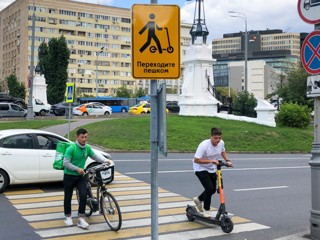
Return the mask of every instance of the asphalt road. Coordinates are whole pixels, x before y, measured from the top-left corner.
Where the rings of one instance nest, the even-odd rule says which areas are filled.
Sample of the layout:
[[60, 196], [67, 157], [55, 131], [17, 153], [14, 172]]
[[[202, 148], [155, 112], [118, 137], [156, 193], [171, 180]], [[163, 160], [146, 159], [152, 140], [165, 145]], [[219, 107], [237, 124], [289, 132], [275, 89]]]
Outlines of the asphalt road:
[[[310, 178], [311, 172], [308, 163], [311, 155], [305, 154], [229, 154], [234, 164], [234, 168], [224, 169], [223, 174], [224, 187], [227, 210], [232, 213], [270, 227], [270, 229], [225, 236], [215, 237], [215, 239], [230, 239], [238, 240], [242, 239], [263, 240], [269, 240], [278, 238], [300, 232], [309, 229], [309, 223], [311, 203], [311, 182]], [[192, 154], [169, 154], [167, 158], [164, 158], [159, 155], [159, 171], [158, 180], [159, 186], [172, 192], [180, 194], [186, 197], [191, 198], [197, 195], [202, 191], [202, 187], [198, 181], [192, 170]], [[112, 155], [116, 162], [116, 169], [124, 174], [150, 183], [150, 154], [114, 153]], [[219, 197], [216, 195], [213, 199], [213, 204], [216, 208], [219, 203]]]
[[[215, 240], [245, 240], [270, 240], [289, 235], [309, 229], [309, 223], [311, 203], [310, 170], [308, 163], [311, 155], [297, 154], [229, 154], [234, 164], [234, 168], [223, 169], [224, 187], [227, 210], [237, 216], [248, 219], [255, 223], [267, 226], [267, 229], [228, 234], [214, 237]], [[192, 170], [192, 154], [169, 154], [167, 158], [159, 156], [159, 170], [158, 179], [159, 187], [181, 195], [190, 199], [201, 192], [202, 188]], [[33, 228], [25, 221], [4, 195], [0, 193], [0, 214], [2, 219], [0, 226], [0, 240], [13, 239], [35, 240], [41, 238], [35, 233]], [[116, 164], [116, 171], [120, 173], [145, 182], [150, 183], [150, 153], [111, 153]], [[15, 186], [9, 187], [12, 190], [39, 188], [46, 192], [62, 190], [62, 183]], [[217, 194], [213, 199], [213, 206], [217, 207], [220, 201]], [[210, 237], [202, 239], [213, 239]]]

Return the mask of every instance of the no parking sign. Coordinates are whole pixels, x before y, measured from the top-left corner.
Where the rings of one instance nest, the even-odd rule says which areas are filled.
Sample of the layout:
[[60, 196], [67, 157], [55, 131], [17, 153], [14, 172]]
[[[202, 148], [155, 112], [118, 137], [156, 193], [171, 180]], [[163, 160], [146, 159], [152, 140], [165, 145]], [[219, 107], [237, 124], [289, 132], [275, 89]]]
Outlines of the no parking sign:
[[301, 60], [304, 68], [308, 73], [313, 74], [319, 74], [320, 72], [320, 31], [314, 31], [308, 35], [304, 41], [301, 50]]

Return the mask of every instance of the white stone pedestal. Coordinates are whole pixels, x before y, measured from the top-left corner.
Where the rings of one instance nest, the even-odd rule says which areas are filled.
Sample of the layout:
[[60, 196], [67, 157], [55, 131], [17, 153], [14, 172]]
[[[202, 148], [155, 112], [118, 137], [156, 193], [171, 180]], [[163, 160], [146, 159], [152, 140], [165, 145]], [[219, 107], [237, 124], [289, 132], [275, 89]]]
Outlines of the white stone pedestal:
[[44, 76], [37, 73], [36, 74], [35, 78], [34, 76], [33, 85], [33, 97], [34, 99], [38, 99], [41, 101], [45, 104], [47, 104], [47, 85]]
[[212, 89], [207, 82], [210, 82], [212, 87], [214, 84], [213, 73], [213, 69], [212, 64], [214, 61], [212, 58], [212, 51], [210, 46], [201, 43], [192, 45], [187, 49], [186, 57], [183, 63], [184, 64], [182, 92], [179, 98], [179, 102], [180, 110], [179, 115], [192, 116], [217, 116], [217, 103], [221, 104], [217, 99], [213, 97], [212, 93]]

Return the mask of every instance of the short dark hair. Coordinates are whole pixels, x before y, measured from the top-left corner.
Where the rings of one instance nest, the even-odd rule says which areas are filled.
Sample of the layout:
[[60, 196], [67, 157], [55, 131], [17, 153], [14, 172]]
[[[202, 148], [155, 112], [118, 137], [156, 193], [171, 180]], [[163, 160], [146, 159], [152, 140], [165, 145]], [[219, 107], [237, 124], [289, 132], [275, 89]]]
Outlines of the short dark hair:
[[218, 128], [213, 127], [211, 130], [211, 136], [218, 136], [216, 135], [221, 136], [222, 134], [222, 133], [220, 129]]
[[78, 129], [76, 134], [77, 134], [78, 137], [79, 135], [88, 133], [89, 132], [85, 129], [83, 128], [79, 128], [81, 129]]

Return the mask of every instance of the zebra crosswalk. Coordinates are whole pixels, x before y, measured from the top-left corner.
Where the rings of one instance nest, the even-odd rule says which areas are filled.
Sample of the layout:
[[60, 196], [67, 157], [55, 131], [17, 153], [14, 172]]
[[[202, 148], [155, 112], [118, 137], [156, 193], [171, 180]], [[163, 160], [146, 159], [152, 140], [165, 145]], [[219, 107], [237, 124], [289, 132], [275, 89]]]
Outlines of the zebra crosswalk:
[[[151, 190], [149, 184], [116, 172], [114, 181], [107, 186], [109, 190], [116, 198], [120, 206], [123, 219], [122, 227], [117, 233], [110, 230], [103, 217], [97, 213], [86, 219], [90, 225], [89, 229], [85, 230], [79, 228], [75, 225], [68, 227], [64, 226], [63, 201], [63, 191], [45, 192], [39, 189], [30, 190], [5, 192], [5, 195], [21, 215], [42, 239], [93, 239], [97, 240], [102, 239], [134, 239], [145, 240], [150, 239], [151, 229], [151, 215], [150, 194]], [[220, 227], [209, 228], [197, 222], [189, 222], [185, 214], [187, 204], [193, 204], [192, 200], [175, 193], [159, 188], [158, 193], [159, 200], [158, 209], [159, 239], [181, 239], [188, 240], [224, 235]], [[256, 223], [244, 218], [230, 214], [235, 225], [232, 234], [236, 233], [266, 229], [270, 227]], [[77, 213], [78, 203], [74, 195], [72, 202], [72, 215], [75, 216], [74, 222], [75, 224]]]

